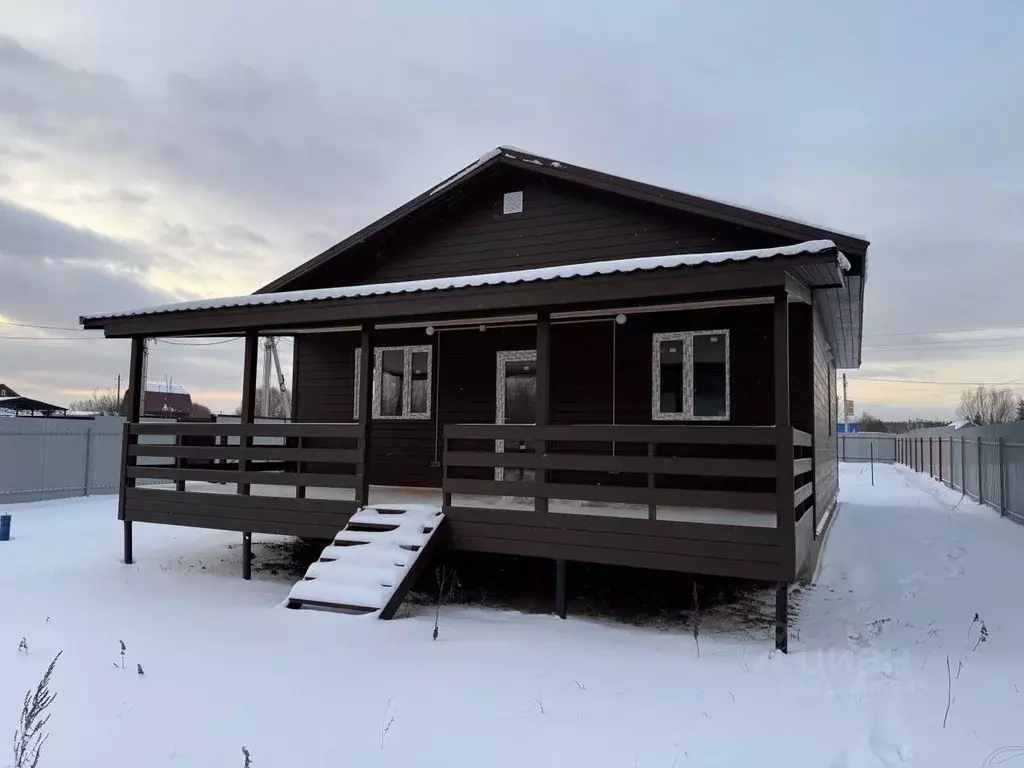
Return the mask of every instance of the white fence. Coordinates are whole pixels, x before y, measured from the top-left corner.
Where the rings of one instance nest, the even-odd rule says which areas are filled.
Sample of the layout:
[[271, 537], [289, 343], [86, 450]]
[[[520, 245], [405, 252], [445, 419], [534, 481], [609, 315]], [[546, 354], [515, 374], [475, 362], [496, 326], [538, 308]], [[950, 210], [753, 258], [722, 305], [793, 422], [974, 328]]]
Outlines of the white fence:
[[1024, 421], [985, 427], [970, 427], [957, 430], [942, 428], [918, 430], [899, 437], [897, 448], [899, 462], [924, 473], [978, 501], [992, 507], [1015, 522], [1024, 525]]
[[[0, 504], [46, 500], [97, 494], [112, 494], [118, 491], [120, 479], [123, 417], [99, 417], [87, 419], [65, 418], [2, 417], [0, 421]], [[150, 435], [143, 438], [148, 443], [173, 443], [174, 436]], [[173, 463], [173, 459], [154, 457], [139, 457], [139, 463], [150, 464]], [[216, 416], [218, 423], [239, 423], [238, 416]], [[279, 442], [281, 438], [255, 438], [256, 445]], [[257, 423], [273, 423], [285, 420], [256, 418]], [[147, 422], [160, 422], [162, 419], [143, 419]]]

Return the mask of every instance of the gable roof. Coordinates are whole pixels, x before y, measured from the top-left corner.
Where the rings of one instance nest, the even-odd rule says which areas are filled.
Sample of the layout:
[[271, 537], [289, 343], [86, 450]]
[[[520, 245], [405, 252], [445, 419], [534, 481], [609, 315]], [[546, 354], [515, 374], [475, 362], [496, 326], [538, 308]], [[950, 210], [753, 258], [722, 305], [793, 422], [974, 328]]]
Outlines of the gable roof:
[[793, 239], [795, 243], [816, 240], [832, 240], [851, 260], [854, 274], [862, 274], [869, 243], [862, 237], [832, 230], [819, 226], [613, 175], [574, 165], [507, 146], [500, 145], [413, 199], [260, 289], [256, 293], [271, 293], [289, 290], [288, 286], [310, 272], [421, 210], [448, 200], [453, 192], [494, 166], [504, 165], [673, 210], [691, 213]]

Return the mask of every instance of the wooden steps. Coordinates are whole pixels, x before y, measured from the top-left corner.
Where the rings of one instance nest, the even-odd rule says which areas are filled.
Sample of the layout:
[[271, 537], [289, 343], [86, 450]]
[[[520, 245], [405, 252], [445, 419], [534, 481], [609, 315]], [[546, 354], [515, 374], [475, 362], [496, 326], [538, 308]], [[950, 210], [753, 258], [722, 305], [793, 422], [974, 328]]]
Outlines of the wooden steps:
[[380, 619], [392, 619], [402, 600], [429, 559], [440, 538], [437, 534], [445, 519], [438, 506], [413, 504], [405, 505], [394, 504], [360, 508], [323, 551], [318, 561], [310, 565], [304, 578], [295, 584], [288, 597], [287, 608], [305, 607], [361, 615], [376, 613]]

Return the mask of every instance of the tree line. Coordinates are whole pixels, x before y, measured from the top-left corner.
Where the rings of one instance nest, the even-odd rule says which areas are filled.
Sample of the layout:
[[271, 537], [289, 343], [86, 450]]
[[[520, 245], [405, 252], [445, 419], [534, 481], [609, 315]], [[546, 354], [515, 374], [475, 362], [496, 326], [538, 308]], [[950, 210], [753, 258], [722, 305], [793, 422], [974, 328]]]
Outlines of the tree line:
[[[1024, 421], [1024, 398], [1018, 397], [1012, 389], [982, 385], [963, 390], [956, 411], [956, 418], [961, 421], [968, 422], [978, 426], [1019, 421]], [[941, 420], [882, 420], [864, 411], [858, 421], [861, 431], [870, 432], [903, 433], [913, 429], [946, 426], [949, 422]]]

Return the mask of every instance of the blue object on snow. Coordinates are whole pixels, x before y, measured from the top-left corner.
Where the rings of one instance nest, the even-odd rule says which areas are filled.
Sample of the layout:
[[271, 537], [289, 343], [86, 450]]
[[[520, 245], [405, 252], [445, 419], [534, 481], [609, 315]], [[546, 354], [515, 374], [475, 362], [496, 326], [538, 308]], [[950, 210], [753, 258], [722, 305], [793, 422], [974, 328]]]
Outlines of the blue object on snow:
[[0, 541], [9, 541], [10, 536], [11, 515], [0, 515]]

